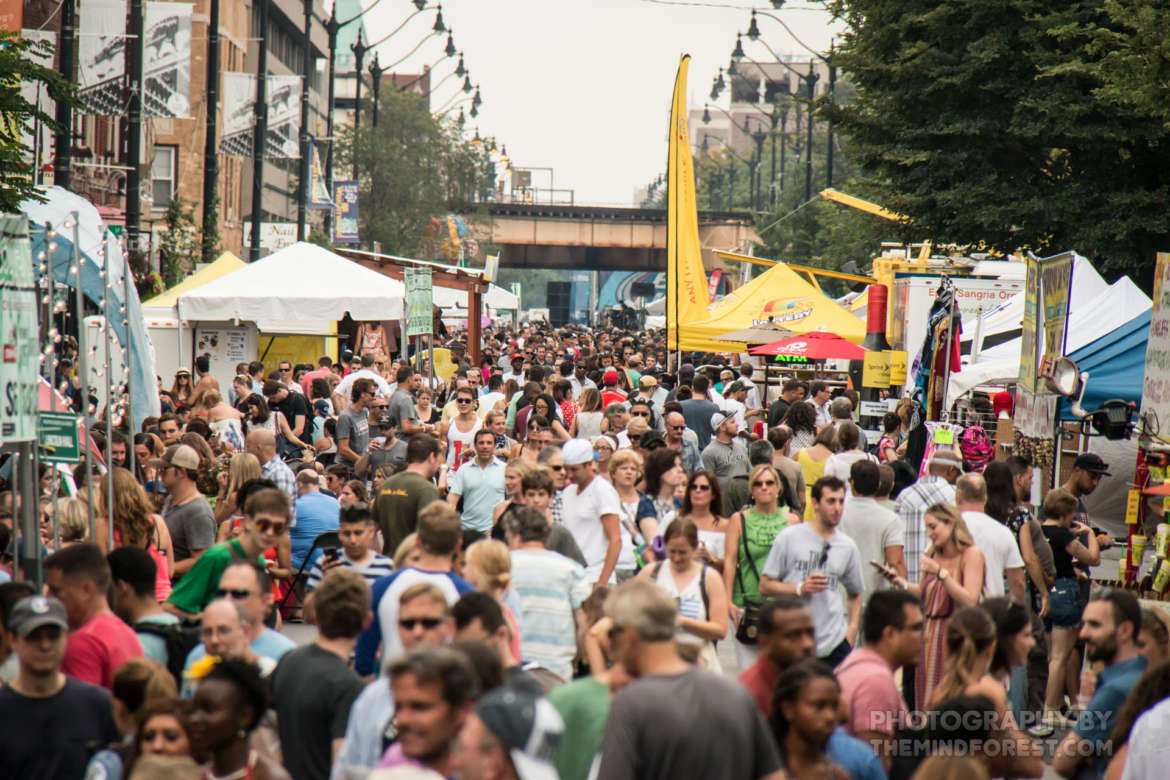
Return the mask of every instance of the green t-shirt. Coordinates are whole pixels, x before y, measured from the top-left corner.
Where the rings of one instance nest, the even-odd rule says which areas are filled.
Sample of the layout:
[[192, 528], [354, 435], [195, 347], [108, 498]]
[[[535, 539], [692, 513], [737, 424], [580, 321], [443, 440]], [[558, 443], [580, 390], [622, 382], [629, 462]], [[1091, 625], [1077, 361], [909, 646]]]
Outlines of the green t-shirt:
[[[222, 573], [232, 561], [246, 559], [242, 544], [238, 539], [232, 539], [227, 542], [214, 545], [205, 551], [188, 572], [175, 585], [167, 601], [180, 609], [190, 613], [200, 613], [214, 598]], [[265, 557], [261, 554], [257, 559], [260, 564], [266, 566]]]
[[373, 511], [375, 521], [382, 532], [384, 544], [382, 552], [392, 558], [403, 539], [417, 529], [418, 513], [422, 508], [439, 499], [437, 488], [433, 483], [415, 472], [403, 471], [391, 477], [384, 482], [374, 502]]
[[560, 714], [565, 725], [557, 754], [556, 767], [562, 780], [587, 780], [593, 764], [600, 751], [604, 729], [610, 705], [610, 688], [591, 677], [587, 677], [553, 688], [546, 696]]
[[[738, 570], [733, 585], [733, 603], [741, 609], [744, 605], [744, 597], [756, 602], [764, 600], [759, 591], [759, 580], [758, 573], [762, 571], [773, 543], [778, 535], [788, 524], [787, 507], [780, 505], [774, 513], [766, 514], [745, 507], [744, 519], [747, 533], [742, 530], [738, 552]], [[748, 554], [754, 564], [754, 568], [748, 560]]]

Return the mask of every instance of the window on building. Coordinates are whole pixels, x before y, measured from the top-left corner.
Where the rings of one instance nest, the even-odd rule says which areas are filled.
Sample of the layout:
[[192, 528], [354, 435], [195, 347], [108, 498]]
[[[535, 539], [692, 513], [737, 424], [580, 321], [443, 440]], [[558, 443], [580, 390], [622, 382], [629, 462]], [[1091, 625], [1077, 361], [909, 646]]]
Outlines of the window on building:
[[177, 146], [155, 145], [151, 165], [153, 208], [158, 209], [166, 209], [175, 195], [177, 186]]

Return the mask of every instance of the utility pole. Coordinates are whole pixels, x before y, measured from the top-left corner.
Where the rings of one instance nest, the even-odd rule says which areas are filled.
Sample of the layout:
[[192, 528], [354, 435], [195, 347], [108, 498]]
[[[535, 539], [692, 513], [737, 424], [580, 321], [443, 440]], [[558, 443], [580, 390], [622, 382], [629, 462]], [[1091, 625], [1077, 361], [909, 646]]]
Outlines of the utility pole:
[[[71, 171], [73, 116], [71, 106], [64, 101], [57, 101], [55, 112], [56, 121], [59, 127], [55, 135], [54, 176], [54, 183], [67, 190], [71, 189]], [[60, 72], [67, 82], [76, 84], [76, 0], [63, 0], [61, 7], [61, 37], [58, 51]]]
[[[329, 59], [327, 121], [328, 151], [325, 160], [325, 173], [326, 185], [330, 198], [333, 198], [335, 140], [334, 135], [335, 83], [335, 67], [337, 40], [337, 36], [340, 26], [337, 19], [335, 2], [330, 18], [326, 24], [328, 37]], [[333, 211], [331, 207], [326, 213], [326, 233], [332, 237]]]
[[817, 78], [815, 71], [815, 61], [810, 58], [809, 72], [807, 79], [807, 94], [808, 102], [807, 117], [806, 174], [805, 202], [811, 201], [812, 195], [812, 173], [813, 169], [812, 160], [813, 137], [814, 131], [814, 118], [813, 103], [815, 96], [815, 85]]
[[789, 109], [786, 107], [781, 110], [780, 117], [780, 138], [781, 142], [780, 163], [780, 182], [779, 187], [781, 194], [786, 187], [786, 158], [787, 154], [786, 149], [786, 127]]
[[252, 217], [249, 262], [254, 262], [260, 258], [260, 240], [262, 213], [263, 171], [266, 146], [267, 122], [267, 54], [270, 0], [258, 0], [260, 5], [260, 15], [258, 36], [259, 42], [255, 112], [255, 126], [253, 148]]
[[209, 0], [210, 10], [207, 32], [208, 41], [205, 90], [206, 100], [204, 165], [203, 176], [202, 227], [201, 259], [205, 263], [212, 262], [218, 218], [217, 211], [218, 147], [217, 131], [220, 54], [220, 0]]
[[356, 41], [351, 47], [355, 57], [355, 77], [356, 81], [355, 89], [354, 136], [353, 163], [353, 179], [358, 180], [358, 156], [357, 152], [360, 145], [361, 91], [362, 81], [362, 73], [364, 57], [368, 49], [363, 40], [361, 28]]
[[302, 47], [302, 65], [303, 79], [300, 112], [300, 147], [301, 153], [297, 211], [297, 241], [307, 240], [307, 206], [309, 198], [311, 170], [310, 165], [309, 106], [309, 93], [312, 67], [311, 44], [312, 0], [303, 0], [303, 11], [304, 23]]
[[127, 139], [126, 146], [128, 169], [126, 179], [125, 235], [129, 258], [137, 259], [140, 251], [141, 195], [141, 185], [140, 181], [142, 156], [141, 143], [143, 60], [143, 33], [144, 25], [142, 0], [131, 0], [128, 4], [128, 18], [126, 26], [125, 57], [127, 97]]

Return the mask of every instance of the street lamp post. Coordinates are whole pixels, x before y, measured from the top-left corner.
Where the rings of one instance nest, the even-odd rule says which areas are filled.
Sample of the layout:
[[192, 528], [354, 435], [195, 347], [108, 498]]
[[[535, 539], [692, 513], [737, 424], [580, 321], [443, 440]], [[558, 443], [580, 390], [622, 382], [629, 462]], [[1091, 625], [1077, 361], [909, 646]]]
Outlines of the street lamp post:
[[252, 217], [249, 262], [253, 262], [259, 259], [261, 250], [260, 243], [262, 212], [263, 171], [267, 130], [267, 65], [269, 14], [270, 0], [258, 0], [260, 7], [259, 31], [260, 35], [257, 68], [257, 79], [255, 113], [255, 127], [253, 147]]
[[370, 65], [369, 70], [372, 80], [373, 103], [372, 112], [372, 127], [377, 129], [379, 116], [380, 87], [384, 70], [380, 67], [378, 53], [375, 53], [373, 61]]
[[[326, 29], [328, 37], [329, 59], [327, 110], [326, 121], [327, 125], [328, 147], [327, 155], [325, 159], [325, 175], [326, 185], [330, 198], [333, 199], [334, 165], [334, 152], [335, 148], [334, 129], [334, 111], [335, 107], [336, 61], [337, 35], [341, 26], [337, 20], [335, 3], [329, 19], [326, 24]], [[326, 234], [332, 235], [333, 209], [329, 208], [325, 214]]]
[[806, 173], [805, 202], [810, 201], [812, 197], [812, 155], [814, 124], [813, 104], [815, 93], [815, 84], [818, 78], [814, 69], [814, 60], [810, 59], [809, 64], [809, 73], [806, 80], [808, 105], [807, 116]]
[[358, 180], [358, 156], [361, 104], [362, 69], [365, 55], [369, 48], [364, 43], [361, 30], [359, 29], [357, 40], [351, 47], [355, 57], [355, 103], [354, 126], [353, 173], [353, 179]]
[[311, 174], [310, 169], [309, 94], [312, 65], [311, 44], [312, 0], [303, 0], [303, 17], [302, 66], [303, 78], [300, 111], [300, 149], [301, 153], [297, 209], [297, 241], [304, 241], [307, 237], [307, 207], [309, 196]]
[[[831, 189], [833, 185], [834, 139], [832, 122], [830, 121], [827, 126], [826, 175], [826, 186]], [[830, 103], [834, 102], [835, 98], [836, 69], [833, 56], [834, 49], [831, 43], [828, 61], [828, 95]]]
[[[214, 229], [217, 219], [218, 152], [217, 129], [217, 110], [207, 110], [205, 118], [205, 137], [203, 183], [201, 258], [204, 263], [213, 262], [214, 238]], [[218, 107], [218, 91], [220, 56], [220, 38], [218, 29], [220, 22], [220, 0], [209, 0], [210, 8], [209, 14], [205, 94], [208, 107]]]

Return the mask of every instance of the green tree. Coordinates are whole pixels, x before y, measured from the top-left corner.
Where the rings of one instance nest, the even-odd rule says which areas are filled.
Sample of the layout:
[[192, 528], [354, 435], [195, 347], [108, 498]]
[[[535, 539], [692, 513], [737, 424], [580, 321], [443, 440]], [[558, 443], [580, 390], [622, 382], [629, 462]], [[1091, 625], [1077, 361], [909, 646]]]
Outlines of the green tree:
[[[1054, 5], [1040, 0], [988, 0], [979, 3], [933, 2], [926, 0], [832, 0], [833, 11], [849, 25], [837, 62], [856, 86], [857, 99], [841, 106], [821, 105], [820, 110], [847, 138], [847, 146], [884, 206], [907, 215], [911, 236], [1009, 251], [1024, 246], [1040, 254], [1076, 248], [1112, 274], [1130, 273], [1147, 282], [1154, 250], [1165, 245], [1170, 222], [1166, 209], [1170, 136], [1162, 119], [1145, 104], [1117, 102], [1105, 93], [1103, 38], [1127, 32], [1100, 4], [1079, 0]], [[1148, 20], [1130, 19], [1144, 30]]]
[[201, 239], [195, 222], [193, 205], [187, 203], [177, 195], [169, 202], [164, 218], [165, 228], [160, 234], [160, 269], [167, 285], [174, 285], [183, 279], [194, 267], [201, 257]]
[[431, 115], [418, 95], [387, 88], [382, 90], [379, 103], [379, 125], [375, 128], [367, 111], [357, 134], [351, 127], [341, 130], [338, 154], [342, 170], [352, 166], [355, 147], [358, 155], [360, 191], [359, 210], [363, 243], [380, 242], [383, 251], [399, 255], [437, 257], [437, 237], [431, 222], [432, 218], [443, 217], [453, 210], [464, 212], [482, 196], [488, 173], [481, 148], [466, 140], [453, 120], [441, 120]]
[[20, 38], [16, 33], [0, 30], [0, 137], [0, 212], [17, 212], [22, 201], [31, 198], [41, 200], [35, 189], [27, 150], [22, 142], [22, 134], [31, 134], [38, 123], [58, 129], [53, 117], [40, 110], [22, 95], [22, 85], [30, 83], [44, 87], [45, 92], [52, 101], [74, 104], [75, 86], [69, 83], [59, 74], [43, 63], [52, 61], [53, 46], [46, 42], [34, 42]]

